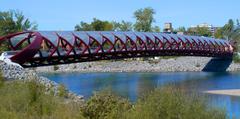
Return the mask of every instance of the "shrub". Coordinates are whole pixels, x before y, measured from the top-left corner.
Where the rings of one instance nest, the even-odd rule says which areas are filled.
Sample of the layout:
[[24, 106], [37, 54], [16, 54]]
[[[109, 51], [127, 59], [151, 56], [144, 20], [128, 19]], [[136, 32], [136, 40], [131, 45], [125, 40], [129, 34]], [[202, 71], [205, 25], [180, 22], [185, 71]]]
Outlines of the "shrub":
[[240, 63], [240, 56], [236, 54], [233, 56], [233, 61], [236, 63]]
[[145, 119], [222, 119], [226, 118], [226, 115], [223, 110], [215, 109], [209, 106], [205, 103], [204, 103], [203, 99], [198, 96], [191, 95], [187, 95], [180, 91], [181, 90], [176, 90], [172, 88], [167, 88], [163, 89], [157, 89], [141, 99], [139, 99], [135, 106], [135, 108], [132, 108], [130, 112], [129, 111], [126, 118], [133, 119], [140, 119], [138, 118]]
[[59, 68], [59, 66], [55, 65], [53, 67], [54, 71], [58, 70]]
[[0, 88], [4, 83], [4, 77], [2, 76], [2, 72], [0, 70]]
[[5, 82], [3, 86], [0, 89], [0, 117], [5, 119], [9, 118], [14, 119], [30, 119], [28, 118], [36, 119], [45, 118], [43, 119], [50, 118], [62, 119], [71, 118], [75, 119], [79, 118], [83, 118], [80, 112], [80, 106], [76, 103], [63, 103], [63, 99], [59, 97], [53, 97], [55, 96], [45, 94], [44, 90], [44, 86], [40, 85], [33, 81], [31, 82], [12, 81], [10, 82]]
[[96, 93], [87, 101], [87, 102], [86, 106], [82, 109], [84, 117], [86, 117], [92, 119], [112, 119], [121, 118], [123, 113], [131, 108], [131, 106], [128, 100], [121, 98], [113, 94], [109, 91], [104, 91]]
[[60, 84], [58, 87], [58, 96], [62, 97], [66, 97], [67, 95], [67, 90], [63, 84]]

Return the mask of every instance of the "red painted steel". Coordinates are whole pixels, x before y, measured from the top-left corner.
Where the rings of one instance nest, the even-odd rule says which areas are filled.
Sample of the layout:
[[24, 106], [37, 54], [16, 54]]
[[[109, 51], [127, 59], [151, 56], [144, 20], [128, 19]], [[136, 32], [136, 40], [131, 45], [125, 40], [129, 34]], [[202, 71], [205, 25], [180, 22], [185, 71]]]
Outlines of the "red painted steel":
[[[31, 31], [27, 32], [23, 32], [11, 34], [0, 38], [0, 42], [7, 41], [11, 51], [16, 51], [16, 54], [10, 57], [12, 61], [16, 62], [25, 67], [31, 67], [51, 65], [58, 64], [65, 64], [70, 63], [103, 60], [116, 59], [138, 57], [166, 56], [192, 56], [215, 57], [232, 57], [233, 52], [233, 48], [228, 41], [210, 38], [193, 36], [188, 36], [172, 34], [156, 33], [132, 32], [94, 32], [96, 31], [88, 32], [34, 32]], [[14, 40], [21, 38], [16, 44]], [[25, 47], [24, 43], [27, 44]]]

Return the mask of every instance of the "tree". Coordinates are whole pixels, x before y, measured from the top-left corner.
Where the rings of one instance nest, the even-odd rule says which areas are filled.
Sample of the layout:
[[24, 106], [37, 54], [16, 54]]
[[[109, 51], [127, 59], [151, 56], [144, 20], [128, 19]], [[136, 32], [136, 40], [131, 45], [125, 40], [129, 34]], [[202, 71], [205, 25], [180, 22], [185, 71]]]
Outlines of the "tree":
[[75, 26], [75, 31], [87, 31], [91, 30], [98, 31], [111, 31], [113, 30], [113, 26], [112, 23], [108, 22], [109, 21], [104, 21], [94, 18], [93, 17], [93, 21], [89, 24], [85, 22], [80, 22], [80, 24]]
[[80, 21], [80, 24], [75, 26], [75, 31], [88, 31], [93, 30], [92, 26], [90, 26], [92, 25], [82, 21], [81, 23]]
[[206, 27], [197, 27], [196, 29], [197, 35], [202, 36], [208, 37], [212, 36], [212, 34], [208, 28]]
[[120, 23], [115, 21], [110, 22], [112, 23], [113, 27], [113, 31], [121, 31], [120, 28]]
[[152, 31], [155, 32], [160, 32], [160, 27], [158, 26], [156, 26], [152, 28]]
[[187, 31], [188, 34], [191, 35], [203, 36], [208, 37], [212, 36], [212, 34], [208, 28], [206, 27], [197, 27], [195, 28], [189, 28]]
[[186, 28], [182, 26], [182, 27], [177, 28], [175, 31], [176, 32], [186, 32]]
[[107, 21], [102, 21], [98, 19], [94, 18], [92, 23], [91, 24], [93, 28], [93, 30], [98, 31], [109, 31], [113, 29], [113, 27], [111, 23]]
[[119, 29], [122, 31], [132, 31], [132, 23], [130, 22], [122, 21], [120, 24]]
[[224, 39], [225, 38], [226, 39], [230, 39], [232, 32], [233, 34], [234, 26], [234, 21], [231, 19], [229, 19], [228, 23], [224, 25], [222, 29]]
[[[18, 32], [29, 30], [36, 30], [37, 28], [37, 24], [30, 22], [30, 20], [24, 16], [22, 12], [16, 11], [5, 11], [1, 12], [0, 10], [0, 37], [5, 35], [13, 33]], [[2, 42], [1, 41], [0, 48], [0, 52], [4, 51], [9, 50], [8, 46], [6, 41]]]
[[155, 13], [154, 9], [153, 9], [149, 7], [148, 8], [140, 9], [134, 12], [134, 16], [136, 19], [136, 23], [134, 25], [134, 29], [137, 31], [145, 32], [149, 32], [152, 31], [152, 23], [154, 22], [154, 18], [153, 16]]
[[219, 39], [223, 39], [223, 32], [222, 28], [221, 28], [217, 29], [217, 30], [214, 35], [214, 37]]
[[131, 26], [133, 26], [131, 22], [123, 21], [123, 19], [121, 22], [117, 22], [113, 21], [112, 23], [114, 32], [115, 31], [132, 31], [133, 27]]
[[24, 31], [29, 30], [36, 30], [37, 28], [37, 24], [32, 22], [30, 22], [30, 20], [24, 16], [22, 12], [16, 11], [3, 11], [5, 12], [0, 12], [0, 36], [6, 35], [12, 33]]

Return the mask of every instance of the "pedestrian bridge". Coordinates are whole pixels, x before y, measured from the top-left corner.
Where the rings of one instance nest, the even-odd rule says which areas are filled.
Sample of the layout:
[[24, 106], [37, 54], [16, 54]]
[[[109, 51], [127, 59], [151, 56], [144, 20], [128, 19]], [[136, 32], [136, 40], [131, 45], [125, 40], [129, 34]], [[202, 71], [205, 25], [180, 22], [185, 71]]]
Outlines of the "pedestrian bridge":
[[12, 34], [6, 36], [0, 37], [0, 43], [1, 47], [8, 47], [9, 51], [4, 52], [2, 56], [9, 59], [14, 62], [19, 64], [24, 67], [33, 67], [72, 63], [93, 61], [102, 60], [120, 59], [127, 58], [143, 57], [164, 56], [190, 56], [213, 57], [218, 57], [225, 58], [232, 57], [233, 53], [233, 48], [230, 43], [226, 40], [203, 37], [182, 35], [171, 34], [161, 33], [139, 32], [128, 32], [94, 31], [70, 32], [72, 31], [29, 31], [27, 32], [23, 32]]

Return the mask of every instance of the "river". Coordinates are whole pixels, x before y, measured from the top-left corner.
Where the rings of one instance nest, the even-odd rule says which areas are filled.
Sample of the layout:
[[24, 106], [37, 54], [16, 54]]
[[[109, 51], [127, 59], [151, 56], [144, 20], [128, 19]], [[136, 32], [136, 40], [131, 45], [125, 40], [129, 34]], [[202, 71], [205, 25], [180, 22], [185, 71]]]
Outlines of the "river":
[[[78, 94], [83, 95], [87, 98], [91, 96], [94, 91], [98, 91], [104, 89], [110, 89], [114, 92], [124, 97], [129, 98], [129, 100], [134, 101], [140, 96], [146, 92], [152, 90], [157, 87], [162, 87], [168, 85], [173, 85], [177, 87], [186, 89], [190, 91], [194, 91], [201, 92], [209, 90], [235, 89], [240, 89], [240, 73], [217, 73], [195, 72], [178, 72], [176, 73], [68, 73], [46, 74], [41, 74], [44, 76], [58, 83], [63, 84], [70, 90]], [[229, 115], [231, 117], [235, 117], [240, 118], [240, 97], [232, 96], [220, 95], [208, 94], [209, 102], [215, 106], [224, 107]]]

